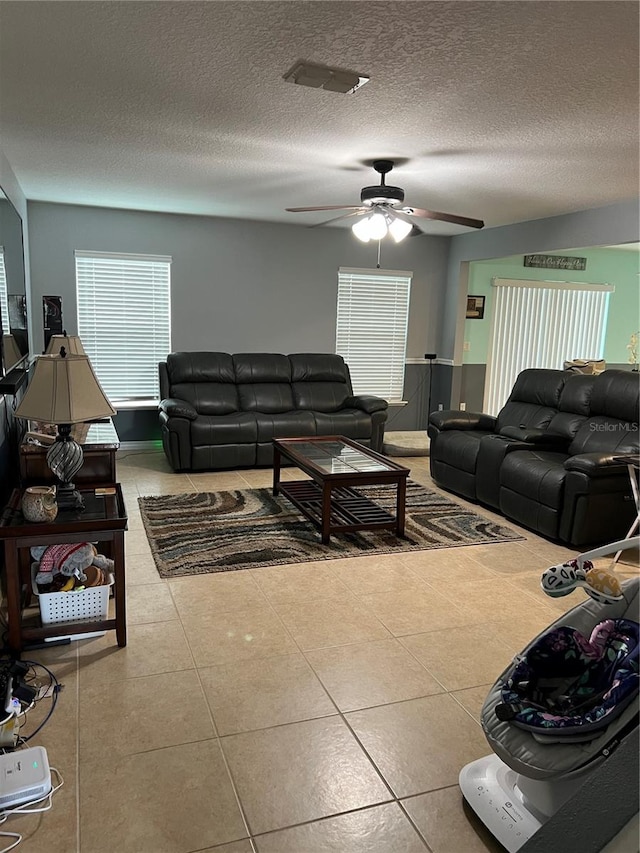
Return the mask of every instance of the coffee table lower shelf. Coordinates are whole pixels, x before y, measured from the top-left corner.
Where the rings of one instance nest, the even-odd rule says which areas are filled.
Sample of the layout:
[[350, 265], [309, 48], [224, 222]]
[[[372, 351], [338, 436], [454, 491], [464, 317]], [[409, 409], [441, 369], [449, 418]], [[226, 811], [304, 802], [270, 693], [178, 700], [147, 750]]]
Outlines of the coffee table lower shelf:
[[[385, 529], [397, 530], [398, 523], [396, 517], [351, 487], [341, 486], [332, 486], [330, 494], [330, 508], [329, 533], [337, 533], [352, 532], [360, 530]], [[311, 521], [323, 533], [323, 487], [311, 480], [279, 482], [279, 491]]]

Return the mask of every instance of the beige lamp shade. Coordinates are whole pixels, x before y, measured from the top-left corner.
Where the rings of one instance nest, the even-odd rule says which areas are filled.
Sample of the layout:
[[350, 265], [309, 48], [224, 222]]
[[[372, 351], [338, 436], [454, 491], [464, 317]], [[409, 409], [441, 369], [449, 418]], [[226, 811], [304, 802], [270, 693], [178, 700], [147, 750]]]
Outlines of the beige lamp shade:
[[14, 336], [11, 334], [3, 334], [3, 362], [5, 370], [9, 370], [23, 358]]
[[17, 417], [53, 424], [74, 424], [110, 416], [116, 413], [103, 391], [87, 356], [83, 355], [68, 355], [64, 357], [49, 355], [43, 355], [36, 360], [34, 372], [23, 398], [15, 411]]
[[59, 355], [61, 347], [64, 347], [67, 354], [82, 355], [86, 354], [82, 344], [81, 340], [78, 336], [56, 335], [52, 335], [45, 352], [46, 355]]

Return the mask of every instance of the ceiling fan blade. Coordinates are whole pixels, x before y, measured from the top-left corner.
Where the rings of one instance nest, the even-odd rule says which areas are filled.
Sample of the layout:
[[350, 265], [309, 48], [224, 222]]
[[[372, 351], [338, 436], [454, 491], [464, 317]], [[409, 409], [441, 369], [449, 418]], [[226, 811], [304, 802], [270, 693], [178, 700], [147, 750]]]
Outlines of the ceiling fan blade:
[[336, 205], [332, 206], [305, 207], [289, 208], [284, 209], [288, 212], [308, 212], [313, 211], [336, 210], [354, 210], [361, 208], [358, 206], [353, 206]]
[[365, 212], [369, 212], [369, 209], [363, 207], [361, 208], [356, 208], [353, 212], [349, 213], [336, 217], [308, 226], [309, 227], [316, 227], [324, 225], [341, 220], [347, 218], [360, 215]]
[[411, 208], [404, 207], [402, 212], [424, 218], [443, 221], [479, 229], [484, 227], [484, 222], [481, 220], [444, 213], [411, 207]]

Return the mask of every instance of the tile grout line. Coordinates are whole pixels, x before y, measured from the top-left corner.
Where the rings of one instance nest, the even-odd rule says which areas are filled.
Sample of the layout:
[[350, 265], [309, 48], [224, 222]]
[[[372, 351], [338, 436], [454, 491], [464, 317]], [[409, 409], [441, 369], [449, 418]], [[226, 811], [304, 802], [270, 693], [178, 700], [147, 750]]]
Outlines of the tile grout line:
[[239, 792], [226, 755], [222, 745], [220, 736], [216, 722], [203, 685], [201, 677], [189, 639], [172, 591], [169, 584], [169, 591], [181, 625], [189, 651], [193, 661], [197, 680], [200, 687], [201, 694], [210, 719], [215, 737], [222, 759], [245, 830], [250, 838], [251, 833], [246, 813], [240, 798]]
[[[299, 651], [303, 658], [314, 673], [315, 676], [318, 680], [328, 697], [331, 702], [335, 707], [335, 702], [329, 693], [327, 689], [315, 670], [313, 666], [307, 658], [307, 651], [315, 651], [315, 649], [305, 651], [297, 642], [287, 627], [284, 623], [282, 619], [272, 603], [268, 598], [265, 593], [261, 590], [262, 593], [270, 607], [275, 613], [283, 627], [285, 631], [290, 637], [295, 646]], [[369, 759], [369, 760], [387, 788], [393, 793], [391, 789], [371, 758], [368, 753], [355, 734], [347, 722], [342, 712], [336, 707], [337, 711], [337, 715], [340, 716], [345, 724], [349, 729], [362, 750]], [[420, 665], [422, 667], [433, 677], [438, 684], [442, 683], [429, 671], [428, 667], [416, 658], [410, 650], [406, 648], [402, 642], [401, 637], [397, 637], [389, 632], [390, 635], [388, 639], [392, 638], [397, 640], [400, 644]], [[402, 802], [399, 797], [394, 796], [393, 801], [398, 803], [411, 824], [415, 830], [415, 825], [403, 806]], [[375, 807], [381, 804], [373, 804], [373, 805], [358, 809], [354, 809], [347, 812], [335, 813], [338, 814], [346, 814], [350, 813], [354, 811], [360, 811]], [[339, 644], [338, 648], [345, 645], [353, 645], [360, 642], [373, 642], [373, 640], [362, 640], [360, 641], [354, 641], [354, 643], [349, 643]], [[459, 705], [474, 719], [476, 723], [478, 722], [470, 713], [465, 707], [460, 705], [462, 704], [457, 700], [455, 696], [452, 696], [458, 705]], [[235, 792], [235, 784], [231, 775], [230, 770], [226, 761], [226, 756], [224, 756], [227, 769], [230, 777], [231, 777]], [[207, 706], [208, 706], [210, 715], [211, 715], [214, 728], [217, 731], [214, 718], [210, 708], [207, 701]], [[201, 689], [203, 689], [202, 683], [200, 679], [199, 671], [200, 667], [196, 663], [195, 669], [198, 674], [198, 677], [201, 685]], [[179, 610], [178, 612], [178, 617], [181, 623], [186, 636], [186, 632]], [[421, 839], [428, 849], [431, 849], [427, 843], [424, 839], [421, 833], [418, 833]], [[489, 568], [480, 562], [472, 557], [469, 558], [472, 559], [480, 565], [485, 568]], [[445, 688], [443, 684], [443, 692], [450, 694], [456, 691], [450, 691]], [[244, 818], [244, 812], [238, 796], [236, 791], [236, 796], [238, 800]], [[260, 833], [259, 835], [271, 834], [272, 832], [276, 832], [281, 830], [273, 830], [266, 833]], [[193, 653], [188, 639], [187, 637], [187, 642], [189, 646], [190, 651], [193, 658]], [[406, 798], [408, 799], [412, 797], [419, 796], [421, 794], [413, 794]], [[336, 815], [332, 815], [325, 818], [321, 818], [318, 820], [326, 820]], [[373, 614], [379, 622], [386, 628], [380, 619], [374, 614]], [[398, 704], [396, 703], [382, 703], [382, 707], [391, 704]], [[447, 786], [442, 786], [443, 789], [452, 787], [456, 786], [445, 785]], [[268, 657], [280, 657], [283, 655], [271, 655]], [[272, 726], [268, 726], [261, 730], [266, 730], [264, 729], [275, 728]], [[336, 646], [330, 646], [328, 647], [322, 647], [325, 648], [336, 648]], [[518, 592], [528, 592], [525, 590], [520, 590], [519, 588]], [[256, 488], [256, 487], [249, 484], [249, 488]], [[305, 823], [312, 823], [316, 821], [309, 821]], [[528, 545], [533, 543], [529, 543], [529, 541], [525, 540]], [[402, 701], [413, 701], [409, 699], [407, 700], [399, 700]], [[253, 846], [253, 843], [250, 836], [250, 842]], [[218, 734], [218, 740], [222, 739]], [[302, 825], [300, 824], [295, 824], [291, 826]], [[494, 572], [494, 574], [500, 574], [502, 573]], [[412, 636], [409, 634], [407, 635], [401, 635], [404, 636]], [[246, 824], [248, 831], [249, 829], [248, 824]], [[421, 631], [416, 633], [426, 633]], [[289, 724], [279, 724], [282, 725], [291, 725]], [[304, 722], [307, 720], [303, 720], [299, 722]], [[432, 793], [430, 791], [423, 793]], [[379, 706], [370, 706], [373, 707], [381, 707]], [[289, 827], [284, 827], [280, 829], [288, 828]], [[214, 664], [211, 666], [215, 666], [218, 664]], [[357, 709], [360, 710], [367, 710], [365, 709]], [[492, 572], [494, 570], [488, 569]], [[332, 715], [325, 715], [328, 716], [334, 716]], [[311, 718], [314, 719], [320, 719], [318, 718]], [[224, 750], [222, 750], [223, 754], [224, 755]], [[439, 789], [432, 789], [435, 790], [441, 790]], [[513, 583], [512, 586], [516, 586]], [[230, 612], [229, 610], [224, 612]], [[208, 667], [202, 667], [203, 669]], [[433, 694], [427, 694], [430, 695], [435, 695]], [[415, 697], [418, 698], [423, 698], [421, 697]], [[356, 595], [358, 593], [353, 593]], [[194, 662], [195, 664], [195, 657]], [[205, 698], [206, 701], [206, 695]]]

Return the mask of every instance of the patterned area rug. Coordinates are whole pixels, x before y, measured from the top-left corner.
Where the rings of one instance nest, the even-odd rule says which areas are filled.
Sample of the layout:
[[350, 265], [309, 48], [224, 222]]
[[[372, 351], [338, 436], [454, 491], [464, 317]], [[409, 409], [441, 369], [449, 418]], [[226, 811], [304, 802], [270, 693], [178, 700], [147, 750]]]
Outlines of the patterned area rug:
[[[524, 538], [511, 530], [486, 519], [433, 491], [409, 481], [407, 487], [405, 539], [399, 539], [389, 531], [370, 531], [332, 535], [328, 545], [321, 545], [319, 531], [282, 496], [273, 497], [269, 488], [141, 497], [139, 501], [142, 518], [159, 573], [164, 578], [329, 559], [480, 544], [490, 544]], [[395, 486], [369, 486], [360, 490], [393, 513], [395, 509]]]

